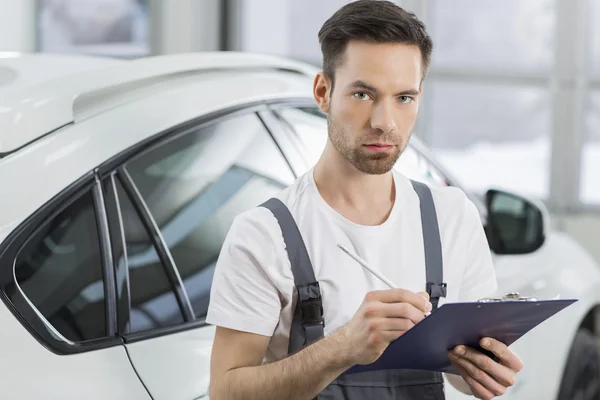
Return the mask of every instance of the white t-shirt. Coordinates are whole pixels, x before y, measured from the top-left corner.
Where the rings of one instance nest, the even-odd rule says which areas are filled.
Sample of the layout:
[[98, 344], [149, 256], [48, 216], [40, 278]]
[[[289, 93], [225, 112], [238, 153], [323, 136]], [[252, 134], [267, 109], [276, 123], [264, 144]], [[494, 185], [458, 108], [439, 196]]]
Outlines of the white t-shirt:
[[[397, 286], [416, 292], [426, 290], [426, 275], [419, 199], [409, 180], [397, 171], [393, 175], [396, 188], [396, 200], [389, 217], [383, 224], [376, 226], [363, 226], [349, 221], [329, 206], [318, 192], [311, 169], [277, 196], [290, 210], [303, 237], [322, 296], [326, 336], [338, 329], [350, 320], [369, 291], [390, 288], [336, 246], [342, 244], [361, 257]], [[215, 270], [207, 318], [209, 324], [272, 337], [264, 361], [270, 362], [287, 356], [289, 334], [296, 300], [294, 280], [279, 224], [269, 209], [257, 207], [237, 215], [226, 238]], [[476, 300], [493, 294], [497, 287], [490, 251], [478, 212], [462, 191], [449, 187], [439, 188], [431, 187], [436, 209], [441, 238], [444, 267], [444, 280], [447, 284], [447, 297], [438, 303]]]

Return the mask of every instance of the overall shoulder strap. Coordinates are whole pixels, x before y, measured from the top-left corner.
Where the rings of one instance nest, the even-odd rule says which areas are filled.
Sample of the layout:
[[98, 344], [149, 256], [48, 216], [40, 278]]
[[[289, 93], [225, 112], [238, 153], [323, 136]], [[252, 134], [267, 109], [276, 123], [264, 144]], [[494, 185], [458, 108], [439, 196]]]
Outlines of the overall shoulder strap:
[[426, 276], [427, 284], [426, 289], [429, 295], [434, 310], [437, 308], [440, 297], [446, 297], [447, 291], [446, 283], [443, 282], [443, 262], [441, 242], [436, 210], [431, 191], [429, 187], [425, 184], [417, 181], [411, 180], [414, 189], [419, 197], [422, 226], [426, 268]]
[[321, 294], [306, 247], [296, 223], [287, 206], [278, 199], [272, 198], [260, 205], [271, 211], [277, 220], [281, 229], [295, 282], [298, 300], [294, 312], [289, 341], [288, 354], [292, 354], [306, 345], [311, 343], [324, 336], [324, 324]]

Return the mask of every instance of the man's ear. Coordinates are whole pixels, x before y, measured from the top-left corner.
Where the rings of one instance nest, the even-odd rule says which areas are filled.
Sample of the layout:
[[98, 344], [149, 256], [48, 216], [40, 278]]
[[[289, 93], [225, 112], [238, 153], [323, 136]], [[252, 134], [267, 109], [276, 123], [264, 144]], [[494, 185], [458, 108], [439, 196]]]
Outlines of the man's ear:
[[424, 80], [422, 79], [421, 81], [418, 89], [419, 93], [419, 99], [417, 103], [417, 106], [421, 106], [420, 105], [422, 101], [423, 91], [423, 84]]
[[319, 72], [316, 76], [314, 80], [313, 87], [313, 94], [316, 101], [318, 105], [322, 112], [328, 113], [329, 109], [330, 102], [331, 88], [331, 82], [327, 78], [323, 72]]

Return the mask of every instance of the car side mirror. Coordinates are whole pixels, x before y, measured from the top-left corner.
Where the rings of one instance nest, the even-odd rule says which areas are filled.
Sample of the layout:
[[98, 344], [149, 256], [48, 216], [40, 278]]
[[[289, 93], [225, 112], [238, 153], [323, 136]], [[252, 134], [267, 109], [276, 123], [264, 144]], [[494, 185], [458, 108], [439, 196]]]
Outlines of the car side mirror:
[[487, 217], [486, 233], [491, 250], [496, 254], [511, 255], [532, 253], [541, 247], [545, 243], [549, 221], [549, 215], [547, 209], [542, 203], [529, 200], [515, 194], [493, 189], [488, 191], [486, 195]]

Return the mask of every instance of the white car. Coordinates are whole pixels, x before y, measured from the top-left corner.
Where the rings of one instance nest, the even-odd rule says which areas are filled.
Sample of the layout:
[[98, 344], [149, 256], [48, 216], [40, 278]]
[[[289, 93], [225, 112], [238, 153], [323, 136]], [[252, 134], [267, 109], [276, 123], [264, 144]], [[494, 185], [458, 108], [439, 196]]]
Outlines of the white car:
[[[309, 168], [321, 152], [326, 139], [326, 121], [311, 98], [314, 67], [275, 57], [234, 52], [172, 55], [130, 61], [91, 59], [72, 56], [14, 55], [0, 59], [0, 277], [1, 375], [3, 397], [14, 399], [124, 399], [187, 400], [207, 397], [213, 328], [204, 322], [214, 265], [233, 216], [271, 197]], [[600, 363], [595, 339], [599, 332], [600, 270], [589, 255], [569, 237], [549, 229], [548, 213], [542, 204], [510, 193], [491, 191], [485, 195], [469, 194], [480, 210], [494, 255], [501, 294], [513, 292], [542, 299], [575, 298], [579, 301], [543, 323], [512, 346], [526, 365], [515, 386], [504, 396], [508, 399], [597, 399], [600, 392]], [[410, 177], [436, 185], [459, 185], [414, 136], [396, 167]], [[447, 399], [468, 398], [447, 385]]]

